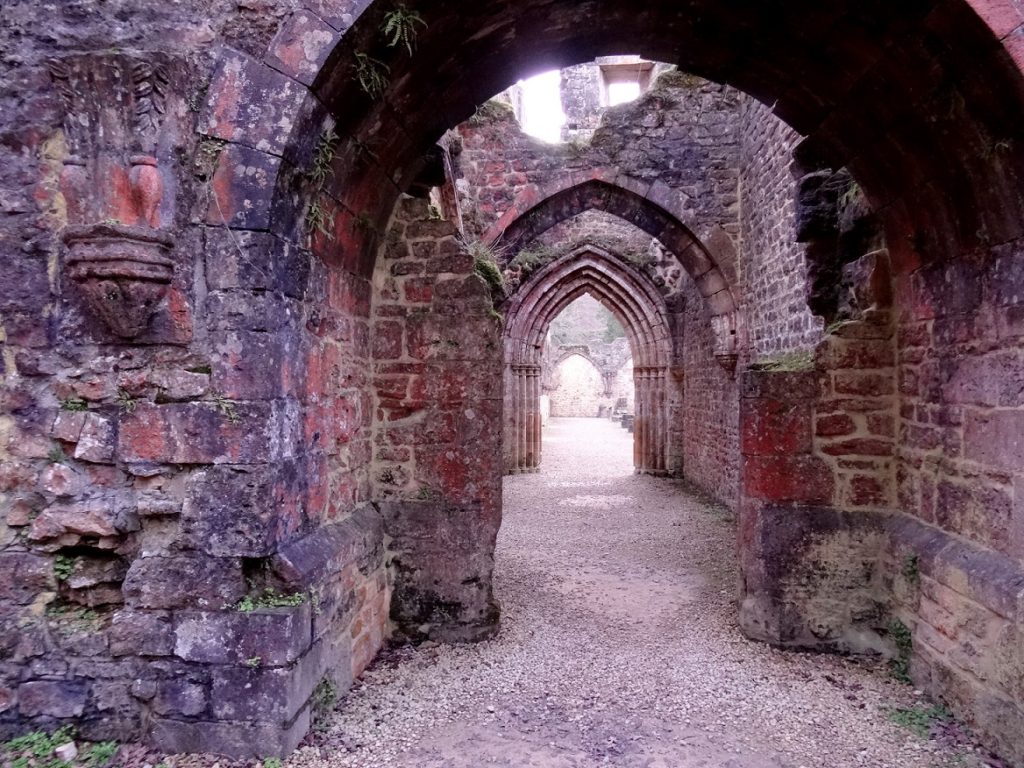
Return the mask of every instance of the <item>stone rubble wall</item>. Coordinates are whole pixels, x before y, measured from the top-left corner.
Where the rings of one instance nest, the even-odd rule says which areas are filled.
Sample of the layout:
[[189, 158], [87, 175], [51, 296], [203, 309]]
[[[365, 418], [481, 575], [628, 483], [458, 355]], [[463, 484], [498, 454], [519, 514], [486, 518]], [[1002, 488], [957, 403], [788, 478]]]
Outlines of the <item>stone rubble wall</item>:
[[474, 258], [465, 252], [453, 223], [433, 218], [426, 201], [404, 197], [395, 216], [374, 277], [372, 341], [374, 407], [372, 496], [380, 501], [392, 547], [396, 581], [392, 616], [400, 633], [413, 639], [480, 640], [497, 630], [498, 606], [491, 593], [494, 543], [501, 518], [501, 435], [503, 359], [500, 318], [494, 311], [489, 287], [475, 272]]
[[822, 321], [808, 309], [806, 297], [806, 275], [804, 247], [796, 238], [796, 190], [792, 168], [793, 152], [801, 137], [772, 113], [768, 107], [749, 97], [743, 97], [740, 124], [741, 141], [742, 267], [740, 276], [750, 355], [754, 361], [811, 348], [820, 340]]

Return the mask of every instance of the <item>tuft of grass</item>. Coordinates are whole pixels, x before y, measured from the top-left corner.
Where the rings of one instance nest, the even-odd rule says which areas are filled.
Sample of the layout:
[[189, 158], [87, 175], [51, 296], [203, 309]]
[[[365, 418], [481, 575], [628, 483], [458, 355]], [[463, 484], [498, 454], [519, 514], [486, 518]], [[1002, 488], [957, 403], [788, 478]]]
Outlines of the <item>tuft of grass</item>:
[[[268, 587], [259, 592], [248, 595], [239, 602], [236, 607], [240, 612], [248, 614], [260, 609], [284, 607], [292, 607], [300, 605], [308, 598], [305, 593], [299, 592], [288, 595], [281, 594], [272, 588]], [[253, 660], [250, 659], [247, 664]]]
[[234, 403], [226, 399], [225, 396], [219, 393], [213, 393], [212, 397], [214, 406], [218, 413], [225, 417], [230, 424], [238, 424], [241, 420]]
[[944, 707], [940, 705], [931, 705], [929, 706], [917, 706], [909, 708], [894, 708], [889, 710], [887, 714], [888, 719], [895, 724], [915, 734], [923, 739], [929, 738], [932, 728], [936, 723], [952, 720], [952, 714]]
[[272, 757], [267, 757], [262, 762], [262, 768], [282, 768], [283, 763], [280, 758]]
[[512, 106], [504, 102], [493, 99], [486, 102], [478, 107], [469, 121], [471, 125], [480, 125], [489, 122], [507, 119], [514, 117], [514, 110]]
[[79, 412], [88, 410], [88, 402], [81, 398], [69, 398], [61, 401], [60, 406], [61, 410], [72, 412]]
[[893, 619], [888, 626], [888, 631], [896, 646], [897, 656], [890, 660], [890, 669], [893, 676], [897, 681], [908, 684], [912, 682], [909, 673], [909, 668], [913, 645], [911, 630], [900, 619]]
[[60, 445], [54, 445], [47, 454], [47, 460], [52, 464], [56, 464], [63, 463], [66, 459], [63, 449]]
[[262, 665], [262, 657], [258, 656], [255, 656], [250, 658], [245, 661], [246, 666], [252, 669], [259, 669]]
[[418, 12], [410, 9], [405, 4], [401, 4], [385, 15], [381, 30], [387, 39], [387, 45], [392, 48], [403, 44], [411, 56], [414, 52], [415, 42], [421, 28], [426, 28], [427, 24]]
[[462, 242], [465, 252], [474, 258], [474, 271], [489, 287], [494, 294], [503, 294], [505, 289], [504, 277], [498, 265], [500, 253], [498, 249], [481, 241]]
[[808, 350], [785, 353], [781, 355], [758, 362], [753, 366], [759, 370], [774, 372], [794, 372], [810, 370], [814, 368], [814, 353]]

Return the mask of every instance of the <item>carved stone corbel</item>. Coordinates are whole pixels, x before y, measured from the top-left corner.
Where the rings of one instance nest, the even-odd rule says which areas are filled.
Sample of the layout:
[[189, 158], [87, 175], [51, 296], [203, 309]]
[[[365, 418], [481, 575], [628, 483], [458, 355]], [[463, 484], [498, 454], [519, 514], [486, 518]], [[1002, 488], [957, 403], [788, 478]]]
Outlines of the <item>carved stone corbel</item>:
[[726, 370], [731, 372], [735, 371], [740, 351], [740, 332], [738, 314], [733, 311], [728, 313], [715, 316], [711, 318], [711, 323], [713, 335], [713, 355], [720, 365]]
[[77, 54], [50, 62], [50, 72], [64, 108], [64, 131], [69, 152], [60, 177], [60, 190], [65, 200], [69, 224], [62, 238], [67, 247], [66, 273], [84, 299], [87, 310], [121, 338], [134, 338], [144, 331], [173, 279], [174, 261], [170, 258], [175, 241], [160, 229], [165, 186], [156, 153], [166, 115], [170, 63], [159, 55], [144, 60], [121, 53]]
[[173, 261], [168, 256], [175, 242], [169, 237], [154, 230], [110, 223], [68, 228], [63, 238], [69, 250], [66, 262], [69, 277], [77, 284], [91, 313], [100, 319], [117, 335], [124, 338], [134, 338], [144, 331], [167, 291], [173, 277]]

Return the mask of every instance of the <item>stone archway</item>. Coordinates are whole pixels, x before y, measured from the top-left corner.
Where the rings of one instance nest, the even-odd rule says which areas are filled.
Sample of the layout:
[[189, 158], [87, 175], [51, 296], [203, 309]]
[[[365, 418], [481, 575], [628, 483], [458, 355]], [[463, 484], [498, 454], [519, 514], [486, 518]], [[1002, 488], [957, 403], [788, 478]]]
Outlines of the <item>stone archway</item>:
[[566, 306], [583, 294], [593, 295], [621, 322], [626, 331], [633, 355], [636, 392], [636, 419], [634, 449], [634, 462], [637, 473], [664, 474], [667, 466], [667, 405], [672, 378], [668, 374], [672, 359], [672, 339], [663, 299], [656, 289], [634, 269], [595, 246], [584, 246], [559, 259], [537, 272], [508, 302], [504, 334], [505, 358], [505, 468], [508, 473], [538, 472], [541, 459], [541, 423], [539, 407], [542, 350], [549, 325]]
[[663, 184], [645, 182], [609, 168], [589, 171], [582, 180], [574, 176], [555, 178], [541, 187], [531, 187], [524, 190], [509, 209], [488, 229], [482, 238], [487, 242], [514, 253], [555, 225], [591, 210], [602, 211], [627, 221], [648, 234], [674, 256], [692, 280], [708, 308], [715, 339], [715, 357], [727, 368], [734, 366], [742, 345], [742, 318], [738, 310], [732, 286], [715, 258], [684, 222], [689, 218], [686, 195]]
[[[146, 402], [120, 395], [117, 369], [96, 385], [43, 385], [52, 361], [42, 358], [66, 329], [53, 314], [52, 261], [40, 265], [37, 209], [12, 206], [26, 249], [11, 262], [20, 294], [5, 306], [5, 357], [25, 380], [9, 407], [18, 426], [13, 486], [36, 494], [34, 477], [61, 473], [43, 463], [51, 436], [74, 448], [75, 461], [100, 464], [111, 495], [51, 494], [32, 526], [39, 542], [88, 535], [111, 548], [125, 544], [142, 518], [181, 518], [174, 549], [145, 550], [127, 567], [114, 636], [126, 680], [143, 674], [162, 710], [172, 698], [152, 659], [163, 655], [200, 680], [193, 700], [161, 717], [123, 693], [126, 733], [153, 726], [152, 738], [173, 749], [201, 746], [267, 754], [292, 748], [308, 726], [311, 689], [324, 669], [358, 669], [381, 637], [324, 633], [331, 623], [381, 629], [388, 599], [382, 529], [367, 490], [368, 425], [375, 416], [367, 394], [371, 271], [396, 201], [416, 177], [433, 141], [537, 62], [555, 66], [629, 48], [754, 94], [806, 137], [797, 156], [810, 178], [847, 165], [876, 212], [891, 256], [898, 328], [857, 328], [857, 350], [831, 349], [822, 374], [837, 397], [811, 408], [820, 390], [812, 373], [785, 382], [765, 371], [744, 381], [744, 400], [764, 402], [750, 422], [743, 531], [744, 589], [759, 591], [767, 640], [831, 648], [826, 631], [787, 634], [775, 619], [801, 614], [779, 585], [790, 576], [798, 598], [808, 572], [786, 570], [795, 553], [821, 542], [814, 565], [835, 565], [829, 535], [846, 535], [885, 584], [909, 554], [964, 614], [980, 607], [1009, 647], [1019, 647], [1021, 542], [1005, 523], [1019, 524], [1022, 493], [1021, 404], [1001, 388], [1016, 376], [1021, 242], [1024, 235], [1024, 147], [1016, 138], [1024, 115], [1021, 49], [1024, 14], [1013, 0], [830, 3], [827, 8], [699, 0], [683, 15], [676, 3], [597, 2], [584, 8], [603, 22], [580, 29], [580, 3], [436, 4], [426, 9], [415, 58], [387, 46], [378, 33], [389, 3], [328, 0], [290, 13], [278, 28], [254, 23], [256, 43], [239, 50], [234, 25], [215, 49], [202, 19], [182, 37], [154, 39], [144, 23], [105, 64], [146, 132], [167, 112], [178, 120], [177, 136], [203, 137], [203, 150], [170, 140], [139, 157], [120, 131], [105, 132], [105, 174], [59, 152], [49, 155], [38, 196], [62, 183], [71, 194], [111, 181], [114, 213], [140, 205], [154, 215], [125, 217], [157, 225], [171, 220], [179, 237], [174, 266], [160, 255], [138, 281], [165, 283], [174, 267], [163, 331], [134, 344], [133, 356], [153, 341], [186, 350], [189, 369], [137, 385]], [[923, 642], [917, 648], [925, 682], [1019, 755], [1024, 708], [1016, 680], [975, 674], [959, 655]], [[268, 572], [296, 589], [323, 589], [315, 618], [308, 603], [255, 618], [232, 609]], [[55, 589], [53, 549], [4, 553], [18, 601]], [[11, 114], [32, 118], [25, 132], [6, 144], [19, 164], [41, 147], [29, 134], [60, 121], [35, 99], [11, 100]], [[55, 90], [74, 101], [87, 92], [69, 82], [100, 83], [90, 63], [54, 67]], [[177, 93], [156, 70], [178, 43], [200, 70], [175, 79]], [[360, 86], [357, 53], [390, 66], [388, 82], [375, 94]], [[100, 227], [94, 233], [157, 252], [170, 247], [162, 236]], [[820, 454], [872, 469], [844, 477], [837, 497]], [[887, 400], [879, 419], [841, 411], [839, 400]], [[181, 281], [206, 269], [216, 290], [190, 298]], [[182, 161], [191, 154], [207, 157], [213, 181], [197, 183]], [[814, 469], [815, 485], [780, 485], [781, 469]], [[435, 538], [441, 509], [414, 519], [421, 539]], [[350, 582], [376, 585], [373, 597], [351, 611]], [[66, 359], [116, 360], [87, 341]], [[73, 680], [73, 701], [93, 706], [92, 681]], [[90, 412], [56, 414], [56, 402], [73, 394]], [[185, 80], [205, 80], [205, 61], [216, 66], [205, 98]], [[265, 655], [265, 669], [246, 668], [241, 648]], [[986, 665], [1000, 662], [1000, 641], [979, 650]], [[790, 438], [793, 457], [779, 456], [782, 440], [759, 439], [765, 433]], [[927, 612], [910, 605], [902, 616], [927, 626]], [[109, 85], [88, 105], [113, 108]], [[844, 450], [886, 454], [850, 462]], [[992, 523], [977, 511], [993, 506], [1004, 518]], [[43, 83], [41, 66], [16, 83]], [[84, 125], [80, 103], [67, 122]], [[857, 370], [836, 372], [841, 355]], [[315, 180], [314, 158], [330, 166]], [[251, 690], [242, 707], [232, 692]]]

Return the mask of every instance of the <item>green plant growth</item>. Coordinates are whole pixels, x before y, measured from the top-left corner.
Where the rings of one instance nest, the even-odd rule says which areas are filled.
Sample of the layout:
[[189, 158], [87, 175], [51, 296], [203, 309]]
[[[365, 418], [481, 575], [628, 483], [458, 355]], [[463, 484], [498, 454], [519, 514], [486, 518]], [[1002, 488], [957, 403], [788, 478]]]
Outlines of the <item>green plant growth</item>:
[[136, 398], [133, 395], [123, 388], [119, 388], [117, 396], [117, 401], [120, 408], [126, 413], [131, 414], [137, 408], [138, 402]]
[[88, 410], [88, 403], [86, 400], [79, 398], [69, 398], [61, 401], [60, 406], [61, 410], [72, 412], [79, 412]]
[[49, 604], [46, 611], [47, 616], [53, 623], [55, 629], [63, 636], [68, 637], [78, 634], [94, 632], [101, 628], [103, 620], [102, 616], [93, 609], [58, 602]]
[[431, 501], [435, 499], [436, 495], [435, 491], [428, 487], [424, 486], [418, 490], [417, 495], [417, 499], [424, 501]]
[[382, 95], [387, 87], [390, 75], [390, 67], [381, 61], [361, 52], [355, 52], [356, 66], [356, 78], [361, 89], [371, 98], [376, 99]]
[[888, 711], [888, 719], [895, 724], [915, 734], [923, 739], [929, 738], [934, 724], [951, 720], [952, 716], [946, 708], [940, 705], [931, 705], [929, 706], [917, 706], [909, 708], [895, 708]]
[[338, 699], [338, 690], [334, 682], [325, 676], [316, 686], [310, 700], [310, 706], [314, 730], [321, 731], [325, 728], [327, 718], [335, 709]]
[[541, 245], [535, 248], [522, 250], [513, 258], [509, 264], [510, 268], [518, 269], [526, 276], [555, 258], [556, 252], [546, 246]]
[[234, 403], [228, 400], [221, 393], [213, 393], [212, 397], [214, 406], [218, 413], [225, 417], [230, 424], [238, 424], [241, 420]]
[[84, 749], [81, 753], [79, 758], [83, 765], [89, 768], [99, 768], [110, 765], [112, 761], [119, 749], [119, 744], [114, 741], [107, 741], [93, 744]]
[[498, 252], [492, 247], [480, 241], [463, 243], [465, 251], [474, 258], [474, 271], [489, 287], [494, 294], [504, 294], [504, 278], [498, 264]]
[[758, 362], [753, 366], [759, 370], [774, 372], [794, 372], [810, 370], [814, 367], [814, 353], [810, 351], [794, 351]]
[[911, 630], [900, 619], [893, 619], [888, 626], [888, 631], [894, 642], [897, 654], [895, 658], [890, 660], [890, 669], [894, 679], [907, 684], [911, 683], [909, 668], [913, 645]]
[[236, 607], [240, 612], [248, 614], [260, 609], [297, 606], [305, 602], [307, 596], [303, 591], [287, 595], [279, 593], [271, 587], [266, 587], [260, 592], [253, 593], [243, 598]]
[[252, 669], [259, 669], [262, 665], [262, 657], [258, 656], [254, 656], [246, 660], [245, 665]]
[[263, 768], [282, 768], [283, 763], [280, 758], [272, 757], [268, 757], [263, 760], [262, 764]]
[[74, 731], [69, 725], [50, 733], [36, 731], [14, 738], [0, 744], [0, 753], [3, 757], [2, 764], [14, 768], [67, 768], [70, 764], [53, 756], [54, 750], [70, 741], [74, 738]]
[[54, 445], [47, 454], [47, 459], [50, 463], [55, 464], [63, 463], [66, 458], [62, 448], [60, 445]]
[[421, 28], [426, 28], [427, 24], [416, 10], [410, 10], [406, 5], [402, 4], [385, 15], [381, 29], [387, 39], [388, 47], [395, 47], [399, 45], [404, 45], [411, 56], [414, 50], [416, 39]]
[[919, 558], [917, 554], [913, 553], [909, 553], [904, 558], [901, 570], [903, 576], [909, 584], [915, 586], [920, 582]]
[[480, 125], [489, 122], [514, 118], [515, 113], [513, 107], [508, 103], [494, 99], [492, 99], [478, 106], [469, 121], [471, 125]]
[[330, 226], [330, 219], [326, 211], [318, 199], [314, 198], [311, 202], [306, 214], [305, 221], [307, 233], [311, 237], [313, 233], [318, 232], [323, 235], [328, 241], [333, 240], [334, 234]]
[[330, 221], [326, 211], [320, 203], [320, 199], [327, 181], [333, 176], [333, 169], [332, 165], [336, 155], [336, 149], [338, 137], [332, 125], [324, 129], [319, 137], [314, 151], [308, 176], [312, 183], [311, 202], [306, 214], [305, 221], [307, 234], [311, 236], [315, 232], [320, 232], [329, 240], [334, 238], [329, 225]]
[[66, 581], [70, 576], [73, 571], [78, 558], [61, 555], [57, 555], [54, 562], [53, 572], [57, 580], [60, 582]]

